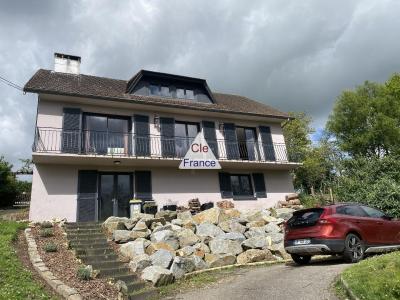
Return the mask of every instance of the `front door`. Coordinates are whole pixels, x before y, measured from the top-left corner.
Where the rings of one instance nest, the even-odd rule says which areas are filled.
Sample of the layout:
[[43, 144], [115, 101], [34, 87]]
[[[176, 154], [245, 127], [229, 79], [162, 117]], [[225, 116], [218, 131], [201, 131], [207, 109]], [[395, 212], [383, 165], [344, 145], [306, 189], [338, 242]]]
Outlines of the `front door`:
[[128, 173], [100, 173], [99, 198], [99, 220], [101, 221], [106, 220], [109, 216], [129, 217], [129, 200], [133, 198], [133, 193], [132, 182], [133, 184], [132, 174]]

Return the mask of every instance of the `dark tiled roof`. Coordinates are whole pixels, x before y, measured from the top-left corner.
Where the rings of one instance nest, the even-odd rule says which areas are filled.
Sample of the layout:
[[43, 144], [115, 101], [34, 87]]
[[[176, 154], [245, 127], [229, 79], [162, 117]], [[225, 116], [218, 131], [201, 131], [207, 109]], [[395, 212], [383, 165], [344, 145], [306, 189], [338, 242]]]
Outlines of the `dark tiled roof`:
[[151, 96], [146, 96], [127, 94], [126, 91], [127, 81], [86, 75], [81, 74], [79, 75], [63, 73], [40, 69], [33, 76], [24, 87], [25, 92], [44, 93], [85, 97], [107, 99], [130, 101], [138, 103], [179, 107], [197, 110], [226, 112], [229, 113], [238, 113], [280, 118], [284, 119], [288, 118], [288, 114], [280, 111], [269, 106], [242, 96], [219, 93], [213, 93], [215, 104], [203, 103], [186, 100], [166, 98]]

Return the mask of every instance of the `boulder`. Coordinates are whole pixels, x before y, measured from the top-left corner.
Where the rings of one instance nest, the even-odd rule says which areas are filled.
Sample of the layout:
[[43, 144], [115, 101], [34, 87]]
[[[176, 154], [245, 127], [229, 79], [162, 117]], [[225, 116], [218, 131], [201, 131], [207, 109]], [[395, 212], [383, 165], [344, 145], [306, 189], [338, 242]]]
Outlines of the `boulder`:
[[179, 219], [174, 219], [170, 222], [174, 225], [181, 226], [183, 226], [183, 220], [178, 218]]
[[204, 257], [206, 253], [210, 253], [210, 249], [209, 248], [206, 244], [202, 243], [199, 243], [193, 246], [194, 250], [194, 255], [202, 258]]
[[145, 254], [146, 247], [151, 243], [147, 240], [143, 238], [139, 238], [134, 241], [132, 241], [122, 245], [121, 246], [119, 250], [121, 254], [122, 255], [127, 258], [131, 259], [135, 256], [138, 255]]
[[219, 222], [221, 222], [233, 219], [234, 218], [239, 218], [241, 214], [237, 209], [231, 208], [233, 209], [223, 209], [220, 211]]
[[175, 253], [175, 249], [170, 246], [170, 245], [163, 242], [155, 242], [157, 243], [152, 243], [145, 249], [146, 254], [151, 255], [155, 253], [157, 251], [161, 249], [162, 249], [172, 252], [170, 253]]
[[193, 220], [189, 219], [191, 220], [184, 220], [183, 223], [182, 227], [188, 229], [192, 230], [194, 232], [196, 228], [196, 225]]
[[152, 282], [156, 287], [169, 284], [173, 282], [174, 278], [173, 274], [170, 270], [163, 268], [159, 266], [149, 266], [143, 270], [141, 277], [144, 280]]
[[199, 242], [199, 237], [193, 233], [193, 231], [189, 229], [184, 229], [177, 233], [177, 234], [179, 241], [180, 247], [182, 248], [186, 246], [191, 246]]
[[134, 272], [140, 272], [147, 267], [151, 265], [151, 263], [152, 263], [149, 255], [145, 254], [139, 254], [141, 255], [134, 256], [129, 263], [129, 268]]
[[209, 244], [211, 252], [215, 254], [224, 254], [237, 255], [243, 252], [242, 245], [241, 247], [241, 242], [236, 240], [222, 239], [214, 238], [216, 239], [211, 240]]
[[160, 249], [150, 256], [151, 261], [153, 266], [159, 266], [168, 269], [170, 266], [174, 258], [174, 255], [169, 251], [162, 249]]
[[276, 210], [275, 208], [276, 216], [277, 218], [281, 218], [285, 220], [287, 220], [292, 217], [293, 213], [296, 210], [289, 208], [277, 208]]
[[125, 227], [124, 223], [128, 221], [129, 219], [125, 217], [115, 217], [114, 216], [107, 218], [107, 219], [102, 225], [102, 227], [108, 231], [110, 233], [111, 233], [115, 230], [124, 230], [125, 228]]
[[152, 224], [151, 222], [150, 229], [152, 231], [154, 231], [154, 229], [162, 227], [164, 225], [160, 222], [153, 222]]
[[150, 228], [153, 223], [162, 223], [160, 224], [164, 225], [166, 224], [166, 220], [162, 217], [158, 217], [160, 218], [151, 218], [144, 220], [143, 221], [148, 228]]
[[202, 223], [196, 227], [196, 234], [199, 236], [208, 237], [212, 237], [212, 238], [224, 233], [224, 231], [219, 227], [211, 223]]
[[131, 240], [134, 240], [138, 238], [148, 238], [150, 236], [151, 232], [148, 228], [146, 231], [137, 231], [133, 229], [130, 233]]
[[114, 230], [113, 235], [113, 240], [117, 243], [125, 243], [129, 241], [133, 240], [133, 239], [130, 234], [131, 234], [131, 231], [127, 230]]
[[[221, 210], [220, 208], [215, 207], [210, 209], [209, 209], [201, 212], [192, 217], [193, 221], [197, 224], [208, 223], [218, 224], [220, 221]], [[221, 221], [225, 221], [223, 220], [221, 220]]]
[[265, 258], [266, 254], [264, 250], [254, 249], [250, 249], [238, 255], [237, 259], [237, 263], [239, 264], [243, 264], [247, 263], [263, 261]]
[[170, 269], [176, 279], [182, 278], [185, 274], [194, 271], [196, 267], [195, 263], [193, 258], [182, 257], [176, 256], [173, 261], [172, 265]]
[[228, 232], [230, 233], [225, 233], [217, 236], [216, 238], [218, 239], [235, 240], [241, 242], [245, 240], [247, 238], [244, 235], [238, 232]]
[[150, 214], [142, 213], [135, 213], [131, 216], [131, 220], [132, 219], [138, 218], [136, 219], [143, 221], [154, 218], [154, 215]]
[[177, 218], [177, 212], [175, 211], [166, 210], [164, 211], [160, 211], [156, 213], [155, 217], [158, 218], [162, 217], [163, 218], [168, 222], [171, 222], [172, 220]]
[[264, 228], [265, 232], [270, 233], [277, 233], [281, 232], [281, 228], [277, 225], [274, 223], [268, 223], [268, 224], [264, 226]]
[[245, 250], [250, 249], [266, 249], [270, 244], [270, 239], [266, 237], [258, 236], [256, 237], [250, 238], [242, 242], [241, 245]]
[[266, 235], [264, 227], [253, 227], [248, 231], [243, 234], [248, 238], [259, 237], [259, 236], [264, 237]]
[[133, 227], [134, 229], [134, 227], [139, 220], [139, 218], [131, 218], [124, 222], [124, 225], [127, 230], [131, 230]]
[[170, 230], [163, 230], [151, 234], [151, 241], [156, 243], [159, 242], [163, 242], [169, 245], [175, 250], [177, 250], [179, 247], [179, 241], [176, 233]]
[[265, 220], [261, 219], [262, 220], [252, 221], [248, 222], [246, 225], [247, 228], [261, 227], [265, 225], [266, 224]]
[[269, 246], [268, 245], [268, 250], [270, 250], [270, 251], [274, 256], [279, 258], [280, 259], [291, 259], [291, 258], [290, 254], [287, 253], [284, 248], [284, 244], [282, 243], [278, 244], [273, 244]]
[[236, 260], [236, 256], [228, 254], [208, 254], [208, 252], [205, 256], [205, 261], [209, 266], [209, 268], [220, 267], [228, 265], [232, 265], [235, 264]]
[[172, 224], [165, 224], [167, 225], [163, 225], [158, 227], [153, 230], [153, 233], [164, 230], [172, 230]]
[[193, 256], [193, 261], [195, 266], [195, 270], [200, 270], [207, 269], [208, 267], [208, 265], [201, 257], [197, 256]]
[[192, 215], [190, 211], [183, 211], [185, 212], [181, 212], [177, 214], [177, 219], [179, 219], [183, 221], [187, 220], [191, 220], [192, 219]]
[[266, 216], [268, 217], [263, 217], [263, 218], [266, 222], [267, 223], [274, 223], [278, 225], [283, 222], [284, 222], [284, 220], [280, 218], [281, 219], [276, 218], [272, 216]]
[[269, 237], [271, 241], [272, 244], [278, 244], [282, 242], [283, 242], [284, 236], [283, 234], [278, 232], [279, 233], [272, 232], [271, 233], [267, 233], [267, 237]]
[[180, 226], [173, 224], [171, 224], [171, 230], [177, 232], [179, 232], [184, 229]]
[[187, 246], [185, 247], [184, 247], [176, 251], [176, 254], [179, 256], [189, 256], [193, 254], [195, 250], [192, 246]]
[[236, 219], [234, 219], [230, 220], [224, 221], [218, 224], [219, 227], [226, 232], [236, 232], [243, 233], [247, 230], [246, 226], [241, 225]]
[[145, 232], [148, 230], [148, 226], [146, 225], [145, 221], [138, 221], [135, 225], [132, 230], [136, 231], [140, 231]]
[[244, 211], [241, 213], [241, 217], [249, 222], [257, 221], [262, 220], [263, 220], [262, 216], [263, 216], [262, 212], [259, 210], [246, 210], [248, 211]]

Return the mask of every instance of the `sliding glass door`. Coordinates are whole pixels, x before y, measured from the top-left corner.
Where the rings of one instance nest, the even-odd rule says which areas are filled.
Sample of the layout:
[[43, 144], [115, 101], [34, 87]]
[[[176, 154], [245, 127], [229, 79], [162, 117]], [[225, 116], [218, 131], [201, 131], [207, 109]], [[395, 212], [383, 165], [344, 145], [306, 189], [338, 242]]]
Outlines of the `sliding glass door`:
[[176, 156], [179, 157], [184, 157], [190, 146], [193, 141], [197, 135], [199, 131], [199, 123], [177, 122], [179, 121], [175, 122], [175, 142]]

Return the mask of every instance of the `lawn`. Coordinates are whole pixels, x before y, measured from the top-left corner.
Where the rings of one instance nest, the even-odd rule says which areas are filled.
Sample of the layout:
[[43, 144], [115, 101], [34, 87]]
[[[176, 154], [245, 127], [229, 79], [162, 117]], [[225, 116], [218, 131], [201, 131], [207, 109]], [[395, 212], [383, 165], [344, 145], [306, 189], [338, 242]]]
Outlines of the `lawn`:
[[41, 284], [34, 281], [31, 273], [23, 267], [16, 254], [12, 243], [17, 239], [18, 231], [25, 228], [26, 224], [8, 221], [0, 221], [0, 299], [50, 299]]
[[345, 270], [342, 275], [346, 282], [348, 283], [349, 287], [359, 299], [368, 300], [379, 300], [400, 299], [400, 252], [394, 252], [389, 254], [377, 256], [367, 259]]

